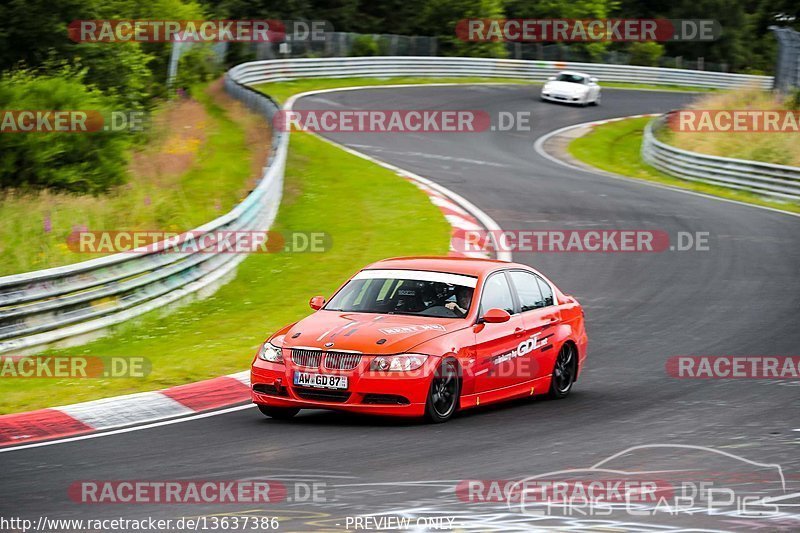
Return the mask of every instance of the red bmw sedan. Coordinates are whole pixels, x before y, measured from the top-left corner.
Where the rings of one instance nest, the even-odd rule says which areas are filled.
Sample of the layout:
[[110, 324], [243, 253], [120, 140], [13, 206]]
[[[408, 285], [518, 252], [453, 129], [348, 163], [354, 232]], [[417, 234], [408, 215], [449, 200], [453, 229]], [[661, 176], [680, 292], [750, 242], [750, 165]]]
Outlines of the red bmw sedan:
[[444, 422], [459, 410], [515, 398], [542, 394], [561, 399], [569, 394], [584, 365], [588, 346], [582, 307], [573, 297], [563, 293], [545, 276], [526, 265], [491, 260], [443, 257], [410, 257], [383, 260], [367, 266], [341, 286], [328, 301], [318, 295], [309, 302], [315, 313], [276, 332], [260, 346], [251, 367], [252, 400], [267, 417], [291, 418], [302, 409], [332, 409], [391, 416], [424, 417], [433, 422]]

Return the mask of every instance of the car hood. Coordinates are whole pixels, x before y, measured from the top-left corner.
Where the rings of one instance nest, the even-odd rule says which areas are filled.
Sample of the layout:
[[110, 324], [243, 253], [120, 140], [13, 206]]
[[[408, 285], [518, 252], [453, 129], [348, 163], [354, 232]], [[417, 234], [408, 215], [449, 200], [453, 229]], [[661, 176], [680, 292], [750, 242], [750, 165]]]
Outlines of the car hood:
[[332, 351], [341, 350], [359, 351], [365, 354], [393, 354], [406, 352], [426, 341], [469, 326], [469, 322], [464, 319], [436, 318], [405, 315], [394, 315], [344, 312], [320, 310], [292, 326], [286, 333], [283, 344], [284, 348], [303, 347], [327, 349]]
[[571, 93], [576, 92], [581, 93], [587, 91], [588, 87], [584, 85], [580, 85], [575, 83], [559, 81], [550, 81], [545, 84], [546, 89], [562, 93]]

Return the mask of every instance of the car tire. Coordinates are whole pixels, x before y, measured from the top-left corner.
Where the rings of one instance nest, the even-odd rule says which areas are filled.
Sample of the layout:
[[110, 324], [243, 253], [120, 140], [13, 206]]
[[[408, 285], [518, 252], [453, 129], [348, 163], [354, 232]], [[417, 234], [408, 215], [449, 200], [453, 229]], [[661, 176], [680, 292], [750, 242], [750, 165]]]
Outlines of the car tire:
[[262, 414], [268, 417], [280, 420], [288, 420], [294, 417], [301, 410], [297, 408], [290, 408], [276, 407], [259, 404], [257, 405]]
[[577, 350], [573, 344], [569, 343], [565, 343], [561, 348], [555, 362], [548, 396], [553, 399], [562, 399], [569, 395], [576, 378], [578, 357]]
[[458, 363], [455, 358], [449, 357], [442, 360], [434, 373], [428, 392], [425, 410], [425, 419], [432, 423], [443, 423], [450, 419], [458, 407], [461, 389], [461, 381]]
[[599, 106], [600, 104], [601, 98], [600, 94], [598, 94], [594, 101], [590, 104], [594, 106]]

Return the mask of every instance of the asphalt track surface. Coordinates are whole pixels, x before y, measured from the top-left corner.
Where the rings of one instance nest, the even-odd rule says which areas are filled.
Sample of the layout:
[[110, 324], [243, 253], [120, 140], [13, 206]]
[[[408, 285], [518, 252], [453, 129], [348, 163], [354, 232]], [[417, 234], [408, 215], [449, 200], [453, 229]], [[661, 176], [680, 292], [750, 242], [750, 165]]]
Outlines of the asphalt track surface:
[[[562, 401], [525, 400], [463, 413], [442, 426], [315, 411], [305, 412], [289, 423], [265, 419], [254, 409], [123, 434], [0, 454], [0, 516], [79, 518], [224, 515], [279, 516], [284, 530], [346, 529], [346, 517], [364, 514], [455, 517], [462, 530], [553, 528], [560, 531], [612, 527], [618, 530], [770, 530], [800, 528], [795, 507], [781, 507], [779, 516], [747, 520], [727, 508], [716, 515], [703, 511], [636, 516], [619, 510], [611, 516], [565, 516], [557, 510], [538, 516], [515, 505], [463, 502], [452, 490], [461, 479], [514, 480], [564, 469], [586, 468], [631, 447], [660, 444], [674, 446], [636, 449], [607, 463], [622, 472], [667, 471], [690, 482], [706, 475], [723, 476], [722, 485], [742, 493], [789, 494], [800, 492], [800, 381], [687, 380], [668, 377], [664, 361], [673, 355], [797, 355], [800, 344], [798, 273], [800, 269], [800, 218], [567, 168], [540, 157], [532, 148], [536, 137], [562, 126], [612, 117], [665, 111], [686, 104], [690, 94], [606, 89], [600, 107], [580, 108], [538, 102], [535, 89], [521, 86], [456, 86], [364, 90], [324, 94], [299, 100], [298, 109], [484, 109], [494, 116], [500, 111], [531, 111], [533, 130], [471, 134], [334, 134], [332, 139], [440, 183], [475, 203], [506, 229], [652, 229], [709, 233], [710, 251], [650, 253], [589, 253], [515, 254], [515, 259], [542, 270], [585, 305], [590, 339], [589, 362], [570, 398]], [[295, 501], [272, 505], [84, 505], [69, 500], [66, 489], [77, 480], [161, 479], [228, 480], [258, 478], [325, 482], [328, 501], [312, 503]], [[780, 464], [787, 486], [779, 491], [773, 469], [746, 462]], [[678, 448], [673, 445], [705, 446], [712, 449]]]

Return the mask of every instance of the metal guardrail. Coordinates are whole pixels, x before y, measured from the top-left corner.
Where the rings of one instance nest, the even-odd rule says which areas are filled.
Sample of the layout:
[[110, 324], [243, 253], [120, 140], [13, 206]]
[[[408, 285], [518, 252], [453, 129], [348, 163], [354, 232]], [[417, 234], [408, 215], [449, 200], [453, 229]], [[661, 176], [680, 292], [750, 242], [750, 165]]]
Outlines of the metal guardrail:
[[666, 173], [686, 180], [702, 182], [786, 200], [800, 201], [800, 167], [796, 167], [764, 163], [753, 161], [721, 157], [688, 151], [667, 144], [656, 138], [656, 132], [663, 127], [668, 116], [664, 115], [649, 122], [644, 131], [641, 153], [642, 158], [649, 164]]
[[598, 78], [602, 81], [712, 88], [727, 88], [753, 85], [766, 89], [772, 89], [773, 77], [677, 69], [620, 65], [549, 61], [533, 61], [478, 58], [443, 57], [404, 57], [311, 58], [250, 62], [233, 68], [239, 80], [246, 84], [314, 77], [395, 77], [402, 76], [515, 78], [533, 81], [542, 81], [562, 70], [577, 70]]
[[[245, 258], [243, 254], [203, 253], [177, 253], [166, 251], [155, 251], [147, 253], [120, 253], [80, 263], [10, 276], [0, 277], [0, 353], [25, 349], [88, 334], [173, 302], [187, 295], [212, 288]], [[367, 57], [362, 58], [289, 59], [246, 63], [232, 68], [226, 75], [225, 88], [233, 96], [271, 121], [278, 107], [271, 99], [247, 86], [257, 83], [316, 77], [394, 77], [405, 76], [514, 78], [539, 82], [561, 70], [579, 70], [607, 81], [633, 82], [649, 84], [723, 88], [754, 84], [769, 89], [773, 79], [768, 77], [634, 66], [470, 58], [424, 57]], [[264, 170], [261, 181], [245, 200], [228, 213], [192, 231], [195, 239], [208, 232], [234, 230], [266, 230], [273, 222], [280, 201], [289, 136], [275, 132], [270, 163]]]

